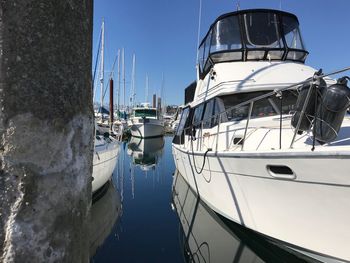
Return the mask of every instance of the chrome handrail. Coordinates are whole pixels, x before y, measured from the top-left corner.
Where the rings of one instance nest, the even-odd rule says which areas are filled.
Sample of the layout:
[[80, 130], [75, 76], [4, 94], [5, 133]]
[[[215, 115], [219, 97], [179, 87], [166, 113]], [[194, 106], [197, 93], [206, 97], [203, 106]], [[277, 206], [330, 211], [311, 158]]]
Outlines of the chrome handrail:
[[[301, 117], [305, 111], [309, 98], [311, 94], [312, 86], [316, 84], [319, 79], [326, 77], [344, 72], [350, 70], [350, 67], [347, 67], [340, 70], [338, 70], [325, 74], [321, 73], [321, 70], [315, 73], [311, 79], [309, 78], [301, 82], [296, 83], [282, 88], [277, 88], [272, 91], [262, 95], [256, 97], [228, 108], [221, 112], [215, 114], [207, 118], [197, 122], [193, 123], [187, 127], [183, 129], [184, 137], [189, 129], [193, 129], [193, 127], [200, 127], [201, 132], [201, 136], [197, 137], [202, 140], [203, 136], [203, 123], [211, 121], [214, 118], [219, 118], [218, 127], [216, 137], [217, 135], [216, 142], [216, 152], [218, 148], [218, 139], [220, 131], [220, 126], [222, 119], [222, 114], [226, 114], [231, 111], [238, 108], [245, 106], [249, 104], [250, 106], [243, 138], [241, 150], [243, 150], [244, 146], [245, 139], [249, 125], [249, 122], [251, 118], [252, 113], [252, 109], [254, 102], [276, 95], [279, 96], [281, 92], [295, 88], [310, 82], [311, 85], [302, 109]], [[291, 142], [290, 148], [292, 148], [295, 140], [298, 129], [300, 127], [300, 123], [302, 118], [300, 117]], [[192, 136], [196, 136], [196, 134], [192, 134]], [[202, 143], [200, 149], [202, 151]], [[198, 148], [198, 142], [197, 143], [197, 150]]]

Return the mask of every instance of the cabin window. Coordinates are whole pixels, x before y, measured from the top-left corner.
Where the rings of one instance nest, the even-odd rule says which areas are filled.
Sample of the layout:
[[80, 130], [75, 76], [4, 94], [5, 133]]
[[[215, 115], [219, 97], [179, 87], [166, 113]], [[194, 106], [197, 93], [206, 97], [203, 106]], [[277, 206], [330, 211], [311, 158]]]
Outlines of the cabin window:
[[218, 125], [219, 121], [219, 116], [218, 114], [220, 113], [221, 118], [220, 122], [226, 122], [227, 120], [227, 114], [223, 111], [225, 111], [225, 106], [224, 108], [223, 100], [220, 98], [215, 98], [214, 111], [214, 113], [213, 113], [215, 117], [213, 118], [212, 127]]
[[[271, 91], [265, 91], [263, 92], [259, 92], [241, 93], [229, 95], [224, 96], [220, 97], [222, 99], [225, 109], [227, 112], [227, 118], [225, 121], [223, 118], [222, 122], [229, 121], [239, 121], [243, 120], [247, 118], [249, 113], [249, 103], [236, 108], [230, 109], [236, 105], [240, 104], [252, 99], [270, 92]], [[281, 106], [281, 100], [274, 95], [268, 98], [264, 98], [254, 102], [252, 112], [251, 118], [256, 118], [276, 115], [280, 114]], [[282, 93], [282, 114], [289, 114], [294, 108], [297, 99], [297, 95], [295, 91], [288, 90]]]
[[285, 38], [286, 43], [289, 48], [296, 49], [304, 50], [304, 47], [300, 31], [299, 32], [299, 27], [298, 23], [294, 18], [286, 16], [283, 16], [282, 22], [283, 24], [283, 30]]
[[237, 16], [231, 16], [218, 21], [213, 28], [212, 38], [211, 42], [210, 53], [221, 51], [227, 51], [232, 50], [241, 49], [242, 47], [239, 24]]
[[178, 144], [183, 144], [184, 142], [184, 129], [187, 122], [188, 116], [189, 116], [190, 108], [188, 107], [184, 109], [183, 109], [180, 120], [178, 127], [175, 133], [174, 140], [173, 138], [173, 143]]
[[136, 109], [134, 113], [134, 116], [137, 117], [142, 117], [140, 118], [149, 117], [157, 117], [157, 113], [155, 109]]
[[200, 71], [203, 71], [204, 67], [205, 60], [204, 58], [205, 52], [204, 54], [205, 48], [205, 46], [203, 45], [201, 45], [198, 51], [198, 60], [197, 64], [198, 62], [200, 69]]
[[[287, 90], [282, 92], [282, 114], [292, 114], [290, 113], [294, 111], [298, 95], [297, 91], [293, 90]], [[275, 104], [277, 108], [276, 110], [278, 113], [279, 115], [281, 108], [281, 103], [280, 99], [275, 96], [274, 96], [270, 98]]]
[[201, 68], [205, 71], [207, 71], [211, 66], [211, 61], [207, 58], [209, 58], [211, 35], [212, 35], [212, 31], [211, 30], [207, 37], [204, 43], [204, 49], [203, 66]]
[[244, 24], [246, 36], [246, 44], [247, 48], [283, 48], [283, 43], [281, 37], [279, 33], [279, 22], [277, 14], [266, 12], [258, 12], [252, 13], [244, 14]]
[[257, 10], [250, 12], [243, 12], [233, 13], [216, 20], [199, 46], [199, 56], [198, 60], [199, 66], [199, 76], [202, 80], [215, 63], [251, 60], [292, 60], [304, 62], [308, 53], [304, 48], [303, 42], [300, 34], [298, 21], [295, 16], [273, 11]]
[[227, 122], [227, 117], [225, 112], [224, 114], [224, 105], [221, 99], [219, 98], [214, 98], [206, 103], [205, 110], [203, 118], [203, 128], [211, 128], [216, 126], [219, 122], [219, 113], [221, 113], [221, 122]]
[[181, 116], [181, 117], [176, 133], [176, 135], [180, 135], [184, 129], [185, 128], [185, 124], [186, 124], [189, 113], [189, 108], [185, 108], [182, 113]]
[[204, 107], [204, 103], [200, 105], [195, 108], [193, 118], [192, 123], [194, 127], [200, 127], [200, 123], [202, 119]]
[[304, 61], [306, 57], [307, 54], [305, 52], [299, 51], [289, 51], [287, 55], [287, 58], [285, 59], [291, 60], [295, 60]]
[[203, 118], [203, 128], [209, 128], [213, 127], [212, 125], [213, 121], [213, 117], [214, 103], [214, 98], [206, 103], [205, 110]]

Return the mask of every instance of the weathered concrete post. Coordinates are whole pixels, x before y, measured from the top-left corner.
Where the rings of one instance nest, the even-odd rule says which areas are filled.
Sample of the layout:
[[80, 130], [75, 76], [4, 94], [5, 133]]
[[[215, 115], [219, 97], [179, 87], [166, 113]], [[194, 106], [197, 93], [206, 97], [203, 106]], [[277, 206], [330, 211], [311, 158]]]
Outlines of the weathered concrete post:
[[88, 241], [86, 237], [86, 221], [90, 205], [93, 139], [93, 113], [91, 97], [91, 70], [92, 0], [6, 0], [0, 2], [0, 231], [0, 262], [88, 262]]

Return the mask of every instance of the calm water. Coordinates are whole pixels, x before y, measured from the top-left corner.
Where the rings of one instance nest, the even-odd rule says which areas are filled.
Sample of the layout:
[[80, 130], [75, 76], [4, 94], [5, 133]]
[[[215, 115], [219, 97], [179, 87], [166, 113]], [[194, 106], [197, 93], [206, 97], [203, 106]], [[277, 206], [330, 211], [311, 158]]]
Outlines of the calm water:
[[175, 168], [171, 152], [171, 137], [143, 140], [133, 139], [124, 145], [120, 152], [119, 161], [113, 175], [112, 183], [95, 203], [92, 208], [92, 243], [90, 248], [91, 262], [243, 262], [305, 262], [304, 260], [267, 242], [263, 239], [235, 224], [220, 217], [199, 200], [197, 195], [192, 191]]

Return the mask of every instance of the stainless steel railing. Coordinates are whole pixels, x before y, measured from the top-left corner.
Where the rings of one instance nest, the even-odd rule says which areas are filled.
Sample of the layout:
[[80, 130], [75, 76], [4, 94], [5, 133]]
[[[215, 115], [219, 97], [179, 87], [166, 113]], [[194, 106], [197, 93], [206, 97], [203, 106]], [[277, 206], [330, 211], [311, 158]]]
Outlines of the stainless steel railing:
[[[184, 129], [184, 136], [181, 136], [180, 137], [180, 145], [183, 145], [183, 149], [187, 147], [186, 142], [186, 134], [187, 136], [187, 141], [192, 140], [197, 140], [197, 145], [196, 149], [202, 152], [203, 140], [203, 129], [204, 123], [211, 122], [213, 118], [218, 118], [217, 132], [209, 136], [216, 136], [215, 150], [217, 153], [219, 142], [220, 128], [224, 114], [228, 115], [227, 114], [232, 111], [249, 105], [249, 109], [246, 121], [243, 138], [241, 138], [241, 151], [243, 151], [249, 127], [249, 123], [252, 116], [253, 108], [255, 102], [260, 100], [274, 96], [281, 96], [281, 92], [288, 90], [294, 89], [298, 87], [307, 83], [310, 83], [310, 87], [316, 84], [319, 79], [341, 73], [350, 70], [350, 66], [327, 74], [322, 74], [320, 69], [320, 72], [315, 73], [311, 80], [310, 79], [300, 82], [294, 84], [289, 86], [274, 90], [270, 92], [241, 103], [231, 107], [225, 110], [198, 122], [192, 124]], [[296, 139], [296, 136], [300, 126], [302, 118], [300, 117], [294, 132], [289, 148], [293, 148], [294, 143]], [[301, 117], [305, 114], [306, 107], [309, 101], [311, 94], [312, 87], [310, 88], [305, 101], [301, 113]], [[280, 136], [279, 140], [281, 141], [282, 131], [282, 125], [280, 125]], [[196, 139], [196, 130], [193, 135], [193, 132], [194, 127], [195, 130], [199, 129], [198, 136]], [[185, 139], [182, 143], [182, 137]], [[283, 118], [281, 113], [280, 117]], [[282, 119], [280, 120], [282, 123]]]

